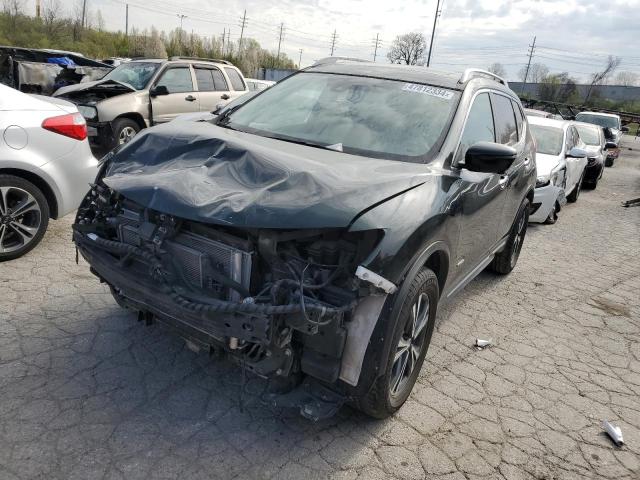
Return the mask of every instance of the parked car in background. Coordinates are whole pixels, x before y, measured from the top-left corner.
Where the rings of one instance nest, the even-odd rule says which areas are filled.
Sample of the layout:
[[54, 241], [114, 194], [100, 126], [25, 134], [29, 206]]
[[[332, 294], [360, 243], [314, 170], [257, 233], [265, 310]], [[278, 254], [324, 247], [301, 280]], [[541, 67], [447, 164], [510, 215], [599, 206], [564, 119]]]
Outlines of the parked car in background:
[[597, 112], [591, 112], [585, 111], [578, 114], [575, 119], [578, 122], [588, 123], [600, 126], [604, 129], [605, 138], [607, 142], [612, 144], [607, 150], [607, 155], [605, 161], [605, 166], [609, 167], [613, 166], [614, 162], [618, 158], [620, 151], [620, 143], [623, 132], [629, 131], [628, 127], [622, 126], [620, 116], [613, 114]]
[[0, 261], [10, 260], [25, 254], [39, 243], [47, 229], [49, 218], [59, 218], [76, 209], [97, 173], [97, 161], [91, 153], [87, 139], [86, 123], [74, 104], [59, 99], [25, 94], [0, 84]]
[[574, 124], [580, 136], [581, 140], [585, 143], [588, 156], [588, 162], [586, 168], [585, 175], [582, 183], [584, 187], [595, 189], [599, 180], [603, 175], [607, 153], [607, 143], [605, 139], [603, 128], [597, 125], [579, 122], [575, 122]]
[[277, 82], [271, 81], [263, 80], [248, 78], [247, 77], [246, 81], [249, 91], [263, 90], [275, 84]]
[[524, 110], [527, 117], [536, 116], [534, 117], [550, 118], [552, 119], [563, 120], [563, 117], [557, 114], [555, 114], [541, 110], [533, 109], [529, 108], [525, 108]]
[[461, 76], [418, 67], [370, 63], [338, 62], [318, 65], [293, 74], [211, 122], [174, 122], [148, 129], [106, 160], [97, 183], [78, 210], [73, 239], [94, 273], [109, 285], [119, 304], [140, 312], [140, 318], [170, 324], [195, 345], [222, 350], [250, 371], [267, 378], [280, 392], [271, 399], [277, 405], [299, 408], [303, 415], [315, 419], [331, 415], [347, 400], [371, 416], [385, 417], [398, 410], [408, 397], [419, 374], [433, 331], [438, 303], [450, 298], [487, 267], [501, 275], [515, 268], [526, 233], [529, 208], [535, 184], [535, 147], [519, 99], [504, 80], [486, 71], [468, 70]]
[[151, 59], [137, 60], [121, 64], [98, 82], [89, 82], [60, 89], [54, 95], [75, 103], [87, 121], [90, 142], [110, 149], [130, 141], [141, 129], [157, 124], [168, 122], [180, 114], [211, 111], [221, 103], [226, 103], [248, 92], [243, 75], [235, 66], [224, 60], [211, 60], [186, 57], [173, 57], [169, 59]]
[[532, 133], [536, 143], [536, 157], [537, 175], [536, 186], [529, 221], [534, 222], [551, 224], [556, 222], [558, 213], [566, 201], [575, 202], [579, 196], [587, 162], [588, 155], [585, 144], [580, 138], [574, 122], [536, 117], [528, 117]]

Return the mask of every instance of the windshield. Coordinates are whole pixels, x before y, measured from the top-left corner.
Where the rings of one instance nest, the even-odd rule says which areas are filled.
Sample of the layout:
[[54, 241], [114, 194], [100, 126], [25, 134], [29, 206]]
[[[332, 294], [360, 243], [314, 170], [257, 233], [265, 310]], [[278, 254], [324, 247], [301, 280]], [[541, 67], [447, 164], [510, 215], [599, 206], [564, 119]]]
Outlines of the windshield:
[[575, 125], [578, 131], [581, 138], [585, 144], [593, 146], [600, 145], [600, 140], [599, 129], [596, 127], [589, 127], [581, 125]]
[[532, 134], [536, 142], [536, 149], [537, 153], [552, 155], [558, 155], [561, 153], [563, 144], [563, 130], [559, 128], [553, 127], [530, 124]]
[[620, 129], [619, 120], [615, 117], [604, 116], [595, 114], [585, 114], [581, 113], [576, 116], [576, 121], [594, 124], [603, 127], [607, 128]]
[[299, 73], [271, 87], [230, 114], [223, 124], [231, 128], [264, 136], [372, 157], [409, 161], [423, 161], [438, 145], [455, 110], [460, 93], [451, 90], [391, 80], [342, 75], [317, 73]]
[[122, 64], [111, 71], [102, 80], [112, 80], [129, 84], [130, 85], [137, 90], [141, 90], [145, 88], [160, 65], [158, 62], [134, 62]]

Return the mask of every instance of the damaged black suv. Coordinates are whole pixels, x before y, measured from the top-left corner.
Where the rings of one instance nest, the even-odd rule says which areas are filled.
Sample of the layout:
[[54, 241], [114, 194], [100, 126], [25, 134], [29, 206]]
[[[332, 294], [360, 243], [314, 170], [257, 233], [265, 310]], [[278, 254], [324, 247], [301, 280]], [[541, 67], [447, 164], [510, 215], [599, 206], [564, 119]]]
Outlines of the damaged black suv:
[[375, 417], [389, 416], [405, 402], [416, 380], [432, 335], [438, 303], [450, 298], [486, 267], [502, 275], [512, 271], [523, 244], [536, 178], [534, 144], [518, 98], [499, 77], [474, 69], [458, 77], [422, 68], [332, 60], [303, 70], [209, 121], [179, 121], [146, 130], [106, 160], [97, 179], [80, 208], [74, 226], [74, 241], [94, 274], [109, 286], [118, 304], [138, 312], [139, 319], [173, 326], [192, 346], [225, 352], [245, 369], [268, 379], [274, 405], [298, 407], [303, 415], [315, 419], [333, 414], [346, 401]]

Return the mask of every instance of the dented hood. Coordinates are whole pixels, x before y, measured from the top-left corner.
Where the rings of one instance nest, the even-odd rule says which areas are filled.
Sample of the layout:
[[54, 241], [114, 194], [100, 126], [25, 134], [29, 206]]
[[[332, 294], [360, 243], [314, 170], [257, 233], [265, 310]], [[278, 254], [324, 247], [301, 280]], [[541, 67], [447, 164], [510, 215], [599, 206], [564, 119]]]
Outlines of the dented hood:
[[106, 88], [111, 85], [117, 87], [123, 87], [131, 92], [137, 91], [130, 85], [126, 83], [108, 79], [106, 80], [102, 80], [77, 83], [79, 84], [70, 85], [60, 88], [54, 93], [54, 96], [64, 95], [73, 92], [77, 92], [88, 91], [94, 89]]
[[255, 228], [281, 228], [285, 229], [345, 227], [360, 213], [390, 198], [433, 179], [429, 165], [367, 158], [324, 149], [311, 147], [230, 130], [207, 123], [174, 122], [145, 130], [113, 156], [105, 173], [104, 182], [127, 198], [154, 210], [199, 222]]

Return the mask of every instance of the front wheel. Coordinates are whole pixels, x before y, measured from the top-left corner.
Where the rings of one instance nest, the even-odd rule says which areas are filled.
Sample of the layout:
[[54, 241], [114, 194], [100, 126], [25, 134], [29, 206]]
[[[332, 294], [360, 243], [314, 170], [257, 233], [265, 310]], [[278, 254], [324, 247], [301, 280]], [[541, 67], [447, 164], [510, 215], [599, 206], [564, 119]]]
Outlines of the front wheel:
[[140, 127], [137, 122], [129, 118], [123, 117], [115, 120], [112, 125], [113, 135], [113, 142], [110, 148], [114, 148], [127, 143], [132, 140], [135, 135], [140, 131]]
[[22, 256], [35, 247], [42, 239], [47, 229], [49, 218], [49, 206], [40, 189], [30, 182], [22, 178], [11, 175], [0, 175], [0, 262], [14, 259]]
[[[357, 407], [366, 414], [376, 418], [386, 418], [398, 410], [408, 398], [418, 377], [429, 346], [434, 327], [439, 295], [439, 288], [437, 278], [433, 271], [427, 268], [422, 268], [413, 280], [404, 298], [397, 298], [402, 304], [396, 323], [390, 321], [385, 333], [385, 342], [390, 342], [389, 353], [384, 364], [383, 374], [377, 378], [371, 388], [357, 403]], [[371, 364], [363, 368], [375, 368]]]
[[607, 157], [605, 161], [605, 166], [608, 167], [612, 167], [614, 163], [614, 159], [611, 157]]
[[529, 200], [525, 199], [520, 208], [513, 224], [504, 250], [495, 255], [490, 267], [493, 272], [504, 275], [510, 273], [515, 267], [520, 254], [525, 237], [527, 229], [529, 214]]

